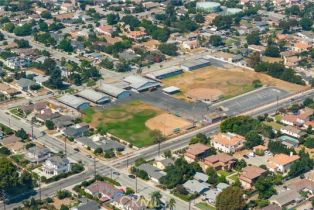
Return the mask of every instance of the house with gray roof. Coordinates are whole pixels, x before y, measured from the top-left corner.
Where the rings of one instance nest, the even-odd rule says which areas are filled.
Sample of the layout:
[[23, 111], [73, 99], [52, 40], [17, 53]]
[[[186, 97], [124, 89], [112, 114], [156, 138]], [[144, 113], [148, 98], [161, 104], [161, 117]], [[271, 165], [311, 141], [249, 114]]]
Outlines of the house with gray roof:
[[128, 83], [130, 88], [138, 92], [142, 92], [150, 89], [154, 89], [161, 86], [161, 84], [160, 83], [143, 77], [136, 75], [132, 75], [125, 78], [124, 77], [124, 81]]
[[32, 85], [36, 84], [35, 82], [29, 79], [25, 78], [20, 78], [22, 79], [16, 80], [17, 87], [18, 86], [20, 91], [28, 91]]
[[189, 193], [193, 194], [197, 193], [198, 194], [202, 194], [210, 189], [210, 185], [208, 183], [200, 182], [196, 180], [189, 180], [183, 184], [183, 186]]
[[80, 204], [78, 206], [70, 208], [72, 209], [70, 210], [99, 210], [100, 208], [100, 206], [96, 201], [88, 199], [80, 199]]
[[111, 150], [122, 152], [125, 148], [125, 146], [116, 141], [104, 138], [104, 137], [99, 139], [98, 141], [94, 141], [94, 140], [88, 137], [80, 137], [75, 139], [75, 141], [79, 144], [92, 150], [97, 150], [95, 149], [100, 148], [105, 152]]
[[41, 148], [37, 146], [35, 146], [30, 148], [29, 148], [26, 153], [26, 159], [27, 159], [31, 162], [40, 162], [44, 161], [50, 157], [51, 155], [51, 150], [45, 147]]
[[65, 136], [70, 137], [76, 138], [81, 137], [85, 134], [84, 133], [88, 131], [89, 129], [89, 125], [85, 123], [82, 123], [78, 124], [65, 128], [62, 132]]
[[73, 119], [74, 121], [73, 117], [65, 115], [63, 115], [57, 118], [52, 119], [52, 121], [54, 125], [55, 129], [59, 130], [58, 131], [62, 129], [70, 126], [74, 124]]
[[79, 97], [73, 96], [75, 95], [66, 94], [59, 98], [58, 97], [58, 101], [68, 106], [78, 110], [80, 111], [89, 108], [89, 102]]
[[153, 165], [146, 163], [145, 163], [141, 165], [137, 168], [146, 172], [147, 172], [148, 175], [151, 180], [157, 183], [159, 183], [160, 178], [166, 175], [166, 173], [158, 168], [153, 166]]
[[194, 176], [194, 179], [200, 182], [207, 182], [208, 180], [208, 175], [204, 174], [205, 173], [196, 172]]
[[100, 92], [95, 91], [95, 90], [90, 89], [86, 89], [77, 93], [76, 95], [83, 98], [88, 100], [96, 104], [104, 104], [110, 102], [110, 98], [106, 95]]
[[212, 188], [202, 194], [202, 200], [206, 200], [207, 202], [211, 204], [215, 204], [216, 202], [216, 198], [220, 192], [220, 190], [219, 192], [216, 188]]
[[117, 99], [122, 99], [126, 98], [130, 96], [130, 92], [119, 87], [109, 84], [101, 84], [97, 89], [97, 90], [106, 94]]
[[48, 158], [44, 163], [42, 168], [45, 174], [55, 176], [63, 173], [67, 173], [71, 171], [71, 166], [70, 162], [67, 158], [63, 158], [59, 156], [55, 156]]

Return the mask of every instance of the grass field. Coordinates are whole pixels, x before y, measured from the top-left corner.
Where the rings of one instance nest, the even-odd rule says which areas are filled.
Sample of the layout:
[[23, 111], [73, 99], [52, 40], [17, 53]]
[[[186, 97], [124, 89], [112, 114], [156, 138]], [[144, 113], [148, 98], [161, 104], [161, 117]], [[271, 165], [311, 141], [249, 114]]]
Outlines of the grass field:
[[257, 79], [261, 81], [265, 85], [272, 86], [291, 92], [296, 92], [305, 89], [305, 87], [280, 80], [272, 77], [265, 74], [244, 69], [237, 67], [222, 68], [213, 66], [209, 66], [192, 72], [187, 72], [177, 76], [169, 78], [163, 80], [163, 83], [167, 86], [175, 86], [181, 88], [182, 94], [174, 96], [183, 99], [187, 99], [186, 94], [189, 90], [199, 88], [210, 88], [217, 89], [223, 92], [224, 98], [228, 98], [236, 96], [250, 91], [254, 89], [252, 82]]
[[262, 61], [272, 63], [279, 62], [283, 62], [283, 59], [281, 58], [277, 58], [273, 57], [263, 56], [262, 59]]
[[265, 122], [263, 123], [272, 127], [272, 128], [276, 130], [279, 130], [284, 126], [276, 122], [272, 121], [273, 122]]
[[84, 116], [82, 120], [88, 123], [93, 127], [103, 130], [107, 131], [112, 134], [124, 140], [129, 142], [137, 147], [142, 147], [147, 146], [153, 144], [154, 139], [151, 134], [151, 130], [145, 126], [145, 122], [150, 119], [157, 115], [162, 113], [162, 111], [153, 106], [136, 101], [133, 101], [128, 103], [107, 108], [100, 110], [90, 109], [86, 110]]
[[202, 202], [197, 204], [196, 203], [196, 207], [202, 210], [215, 210], [216, 208], [212, 206], [207, 204], [207, 203]]

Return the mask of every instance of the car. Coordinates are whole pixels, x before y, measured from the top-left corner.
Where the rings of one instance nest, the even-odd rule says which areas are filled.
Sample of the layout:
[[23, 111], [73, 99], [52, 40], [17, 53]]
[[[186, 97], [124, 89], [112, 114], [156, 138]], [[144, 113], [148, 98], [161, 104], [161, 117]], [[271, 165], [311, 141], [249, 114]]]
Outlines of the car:
[[131, 174], [127, 176], [130, 178], [133, 179], [137, 178], [134, 176], [136, 175]]
[[46, 132], [42, 131], [41, 134], [42, 136], [46, 135]]
[[244, 158], [249, 159], [249, 156], [247, 155], [243, 155]]
[[79, 152], [80, 151], [79, 148], [74, 148], [75, 151]]
[[87, 155], [88, 158], [92, 158], [92, 156], [91, 155]]
[[115, 171], [112, 173], [117, 176], [121, 175], [120, 174], [119, 172]]

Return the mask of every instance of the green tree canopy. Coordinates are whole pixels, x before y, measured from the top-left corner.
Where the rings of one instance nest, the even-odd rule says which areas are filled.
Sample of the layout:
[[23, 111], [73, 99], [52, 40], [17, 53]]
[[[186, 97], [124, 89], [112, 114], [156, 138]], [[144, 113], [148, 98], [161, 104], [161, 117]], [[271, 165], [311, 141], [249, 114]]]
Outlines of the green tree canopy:
[[216, 199], [216, 206], [217, 210], [243, 210], [245, 206], [245, 202], [243, 197], [243, 193], [242, 189], [236, 186], [232, 186], [225, 189], [219, 194], [218, 195]]

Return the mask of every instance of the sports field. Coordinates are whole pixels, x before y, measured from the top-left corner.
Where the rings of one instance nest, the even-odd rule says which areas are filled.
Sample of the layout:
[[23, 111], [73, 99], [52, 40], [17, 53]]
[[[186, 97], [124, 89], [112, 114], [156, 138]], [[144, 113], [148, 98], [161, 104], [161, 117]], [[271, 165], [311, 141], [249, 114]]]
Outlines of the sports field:
[[187, 93], [192, 90], [201, 88], [206, 89], [216, 89], [222, 92], [224, 98], [230, 98], [254, 90], [254, 87], [252, 83], [255, 80], [260, 80], [263, 85], [272, 86], [291, 92], [296, 92], [301, 90], [305, 88], [305, 87], [280, 80], [267, 75], [262, 73], [256, 72], [238, 67], [227, 67], [223, 68], [214, 66], [207, 67], [190, 72], [186, 72], [180, 75], [162, 80], [165, 86], [175, 86], [181, 89], [182, 93], [177, 95], [176, 97], [187, 100], [190, 100]]
[[153, 106], [137, 101], [133, 101], [128, 103], [113, 106], [103, 109], [98, 110], [91, 108], [85, 111], [85, 114], [82, 120], [88, 123], [93, 127], [103, 131], [107, 131], [112, 134], [124, 140], [129, 142], [137, 147], [142, 147], [147, 146], [153, 144], [154, 139], [151, 134], [151, 130], [145, 125], [146, 121], [164, 112], [163, 111]]

